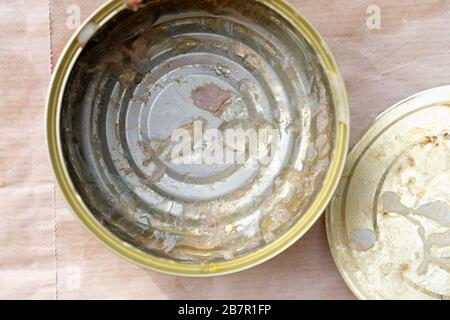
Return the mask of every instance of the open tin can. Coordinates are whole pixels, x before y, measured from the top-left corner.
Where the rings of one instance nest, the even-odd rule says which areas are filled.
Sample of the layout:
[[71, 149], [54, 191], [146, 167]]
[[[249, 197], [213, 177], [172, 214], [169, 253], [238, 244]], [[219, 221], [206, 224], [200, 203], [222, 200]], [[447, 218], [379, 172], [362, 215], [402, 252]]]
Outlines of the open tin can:
[[283, 0], [260, 0], [166, 0], [133, 2], [132, 10], [121, 0], [108, 2], [91, 16], [68, 43], [54, 72], [48, 98], [47, 135], [50, 156], [57, 180], [66, 199], [78, 218], [99, 240], [117, 253], [142, 266], [165, 273], [188, 276], [208, 276], [232, 273], [260, 264], [281, 252], [301, 237], [321, 215], [337, 186], [345, 162], [349, 136], [349, 114], [345, 88], [335, 61], [326, 44], [309, 23]]

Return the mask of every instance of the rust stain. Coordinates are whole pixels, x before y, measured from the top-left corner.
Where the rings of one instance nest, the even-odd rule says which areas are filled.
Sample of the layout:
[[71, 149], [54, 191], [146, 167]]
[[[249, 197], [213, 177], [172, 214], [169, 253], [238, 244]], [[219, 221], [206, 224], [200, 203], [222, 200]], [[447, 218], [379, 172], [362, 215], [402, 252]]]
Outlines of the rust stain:
[[421, 145], [435, 144], [437, 140], [437, 137], [435, 136], [427, 136], [421, 141], [420, 142]]
[[416, 183], [416, 179], [414, 177], [410, 177], [412, 178], [409, 178], [407, 184], [408, 189], [411, 193], [414, 191], [412, 191]]
[[413, 167], [416, 165], [416, 161], [414, 157], [410, 156], [408, 156], [407, 159], [410, 166]]
[[406, 272], [410, 270], [410, 266], [409, 263], [402, 263], [400, 266], [400, 271], [402, 272]]
[[193, 90], [191, 94], [191, 98], [197, 107], [212, 113], [215, 115], [220, 115], [224, 111], [224, 107], [227, 101], [229, 101], [232, 96], [231, 92], [227, 90], [224, 90], [215, 84], [211, 82], [204, 85], [200, 86]]

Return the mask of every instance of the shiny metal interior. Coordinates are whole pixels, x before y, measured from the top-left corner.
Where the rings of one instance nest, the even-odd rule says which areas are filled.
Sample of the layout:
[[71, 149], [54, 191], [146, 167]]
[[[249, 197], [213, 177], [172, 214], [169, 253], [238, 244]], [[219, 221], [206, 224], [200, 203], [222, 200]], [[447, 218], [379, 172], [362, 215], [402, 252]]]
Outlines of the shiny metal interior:
[[[138, 11], [124, 10], [99, 29], [86, 45], [72, 70], [63, 98], [60, 129], [66, 165], [77, 191], [96, 218], [115, 235], [127, 243], [151, 255], [188, 263], [201, 263], [231, 260], [243, 256], [276, 240], [295, 224], [313, 201], [323, 185], [333, 153], [336, 133], [335, 110], [330, 96], [329, 83], [319, 59], [299, 32], [285, 20], [260, 1], [163, 0], [149, 3]], [[172, 132], [181, 127], [189, 128], [193, 121], [199, 119], [208, 127], [217, 129], [269, 127], [278, 131], [279, 142], [269, 163], [263, 165], [250, 156], [244, 164], [220, 165], [187, 165], [174, 163], [167, 156], [173, 146], [170, 141]]]

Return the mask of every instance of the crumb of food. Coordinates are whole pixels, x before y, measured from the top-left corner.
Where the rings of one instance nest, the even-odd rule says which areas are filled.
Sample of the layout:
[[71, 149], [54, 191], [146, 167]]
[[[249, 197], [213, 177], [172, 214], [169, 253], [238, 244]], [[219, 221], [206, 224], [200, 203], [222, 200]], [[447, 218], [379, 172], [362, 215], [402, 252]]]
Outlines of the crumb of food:
[[224, 259], [228, 261], [231, 260], [233, 260], [234, 256], [232, 252], [228, 251], [225, 251], [223, 254]]
[[156, 167], [151, 175], [146, 177], [143, 182], [146, 186], [150, 187], [155, 183], [161, 180], [161, 179], [164, 175], [166, 171], [166, 167], [162, 165], [158, 165], [160, 166], [156, 166]]
[[399, 266], [401, 267], [399, 268], [401, 272], [406, 272], [410, 270], [410, 266], [409, 263], [403, 263]]
[[415, 158], [411, 156], [408, 156], [407, 160], [408, 160], [409, 165], [412, 167], [414, 167], [416, 163]]
[[217, 63], [215, 70], [217, 75], [223, 76], [225, 77], [229, 77], [231, 73], [231, 69], [228, 67], [219, 63]]
[[125, 4], [128, 9], [136, 12], [136, 11], [140, 10], [139, 9], [142, 5], [142, 0], [125, 0]]
[[177, 242], [177, 240], [175, 236], [165, 232], [158, 231], [154, 231], [153, 236], [156, 239], [162, 242], [162, 248], [164, 252], [168, 253], [176, 246]]
[[210, 112], [216, 115], [222, 113], [223, 109], [227, 102], [232, 96], [231, 92], [223, 89], [211, 82], [198, 87], [192, 91], [191, 97], [194, 103], [197, 107]]

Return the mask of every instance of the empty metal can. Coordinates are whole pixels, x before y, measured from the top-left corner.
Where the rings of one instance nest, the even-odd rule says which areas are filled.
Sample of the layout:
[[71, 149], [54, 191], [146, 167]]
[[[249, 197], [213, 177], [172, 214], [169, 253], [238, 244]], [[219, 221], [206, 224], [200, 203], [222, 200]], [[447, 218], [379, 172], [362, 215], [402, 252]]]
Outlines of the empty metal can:
[[327, 46], [311, 25], [284, 1], [274, 0], [182, 0], [140, 1], [126, 4], [121, 0], [108, 2], [88, 19], [70, 41], [63, 53], [55, 70], [49, 92], [47, 118], [48, 145], [56, 178], [70, 206], [86, 227], [105, 244], [119, 254], [142, 266], [165, 273], [189, 276], [205, 276], [226, 274], [249, 268], [267, 260], [284, 250], [303, 235], [319, 217], [331, 198], [343, 170], [349, 138], [349, 116], [345, 88], [335, 61]]

